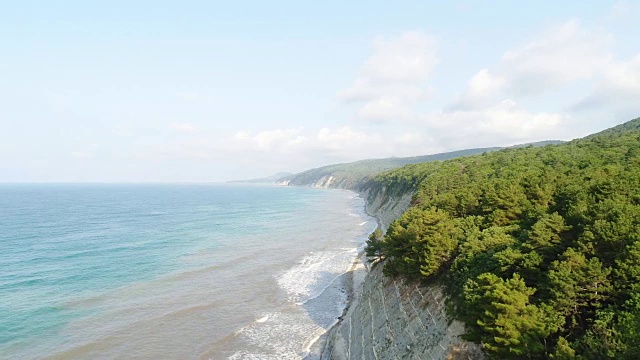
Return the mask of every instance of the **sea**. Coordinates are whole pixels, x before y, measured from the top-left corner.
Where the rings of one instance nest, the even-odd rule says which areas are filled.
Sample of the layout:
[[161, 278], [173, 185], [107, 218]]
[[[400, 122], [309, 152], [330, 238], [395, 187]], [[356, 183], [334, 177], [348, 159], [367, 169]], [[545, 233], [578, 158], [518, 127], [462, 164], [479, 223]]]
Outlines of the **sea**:
[[318, 356], [318, 340], [336, 323], [348, 301], [348, 272], [367, 237], [376, 227], [376, 221], [364, 212], [364, 200], [350, 191], [266, 185], [226, 184], [2, 184], [0, 188], [0, 359], [309, 359]]

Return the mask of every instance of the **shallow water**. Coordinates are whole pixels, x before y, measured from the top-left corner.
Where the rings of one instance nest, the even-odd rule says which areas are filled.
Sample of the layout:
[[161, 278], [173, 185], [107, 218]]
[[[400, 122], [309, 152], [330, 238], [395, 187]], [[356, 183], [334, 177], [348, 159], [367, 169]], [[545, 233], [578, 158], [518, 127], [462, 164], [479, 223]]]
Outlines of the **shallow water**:
[[348, 270], [359, 246], [375, 227], [375, 221], [363, 213], [363, 201], [352, 192], [301, 188], [247, 185], [0, 185], [0, 358], [177, 358], [292, 359], [304, 356], [310, 344], [330, 327], [341, 313], [347, 298], [341, 274]]

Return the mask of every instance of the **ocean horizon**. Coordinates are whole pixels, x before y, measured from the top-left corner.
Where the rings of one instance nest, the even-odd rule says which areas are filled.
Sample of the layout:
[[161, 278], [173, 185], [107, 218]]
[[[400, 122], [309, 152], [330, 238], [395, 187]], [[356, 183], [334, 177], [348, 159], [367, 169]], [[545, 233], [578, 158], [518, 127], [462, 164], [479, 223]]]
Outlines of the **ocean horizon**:
[[344, 277], [377, 222], [364, 212], [364, 200], [351, 191], [247, 184], [0, 184], [0, 323], [0, 357], [28, 359], [55, 358], [222, 358], [295, 359], [310, 355], [310, 346], [336, 322], [349, 300]]

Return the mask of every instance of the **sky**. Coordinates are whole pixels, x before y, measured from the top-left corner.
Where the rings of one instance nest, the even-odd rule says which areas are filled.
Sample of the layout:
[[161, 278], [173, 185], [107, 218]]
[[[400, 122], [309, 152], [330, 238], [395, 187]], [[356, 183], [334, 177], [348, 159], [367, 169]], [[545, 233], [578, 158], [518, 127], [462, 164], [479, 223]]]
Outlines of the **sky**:
[[423, 155], [477, 147], [506, 146], [544, 140], [570, 140], [640, 117], [640, 31], [636, 25], [640, 14], [640, 1], [330, 1], [27, 1], [0, 2], [0, 182], [213, 182], [266, 176], [281, 171], [297, 172], [328, 164], [383, 157]]

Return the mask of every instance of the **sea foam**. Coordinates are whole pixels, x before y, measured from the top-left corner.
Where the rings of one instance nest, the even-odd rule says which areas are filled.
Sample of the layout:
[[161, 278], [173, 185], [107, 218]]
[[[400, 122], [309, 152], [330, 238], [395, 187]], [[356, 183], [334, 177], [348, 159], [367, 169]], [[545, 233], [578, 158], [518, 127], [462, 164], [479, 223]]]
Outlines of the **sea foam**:
[[22, 185], [0, 187], [0, 254], [0, 268], [9, 269], [0, 276], [0, 358], [125, 358], [134, 355], [144, 358], [194, 358], [299, 359], [309, 352], [311, 344], [325, 333], [342, 313], [348, 298], [345, 286], [345, 275], [374, 222], [362, 212], [363, 200], [349, 192], [286, 187], [171, 185]]

